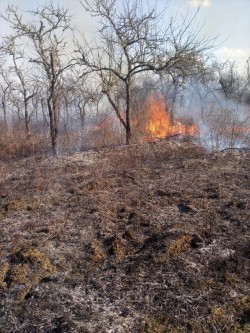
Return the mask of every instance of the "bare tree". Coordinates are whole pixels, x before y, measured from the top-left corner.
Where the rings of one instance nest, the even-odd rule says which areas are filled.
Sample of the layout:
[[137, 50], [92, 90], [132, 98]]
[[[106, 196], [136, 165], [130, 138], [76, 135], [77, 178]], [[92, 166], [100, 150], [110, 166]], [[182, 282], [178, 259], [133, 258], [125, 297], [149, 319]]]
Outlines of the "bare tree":
[[26, 135], [27, 139], [31, 138], [30, 137], [30, 126], [29, 126], [32, 114], [34, 110], [29, 112], [29, 101], [35, 96], [36, 92], [36, 86], [32, 80], [30, 69], [27, 64], [24, 63], [24, 51], [17, 45], [16, 41], [17, 37], [9, 36], [5, 38], [5, 40], [0, 49], [2, 54], [6, 56], [6, 55], [11, 57], [12, 64], [9, 68], [10, 72], [12, 72], [17, 80], [13, 80], [13, 86], [12, 93], [17, 92], [16, 96], [13, 100], [13, 102], [16, 101], [17, 105], [21, 106], [17, 108], [20, 110], [19, 115], [20, 117], [22, 114], [22, 109], [24, 110], [24, 114], [23, 119], [24, 119]]
[[66, 44], [65, 37], [65, 31], [71, 28], [70, 25], [70, 16], [68, 15], [68, 11], [60, 7], [54, 7], [52, 3], [34, 11], [29, 11], [33, 18], [32, 22], [25, 22], [17, 7], [9, 6], [6, 11], [6, 14], [1, 17], [9, 22], [15, 33], [16, 38], [20, 38], [25, 43], [27, 48], [32, 48], [32, 52], [29, 52], [30, 62], [36, 64], [41, 73], [41, 79], [44, 80], [47, 91], [47, 105], [49, 117], [51, 141], [53, 154], [57, 154], [58, 146], [59, 112], [58, 104], [59, 94], [58, 89], [64, 73], [72, 64], [65, 53]]
[[1, 81], [0, 82], [1, 102], [1, 106], [3, 111], [3, 115], [5, 130], [9, 129], [8, 128], [7, 113], [7, 106], [9, 102], [9, 97], [11, 88], [13, 83], [8, 72], [4, 66], [4, 64], [3, 62], [0, 66], [0, 77]]
[[200, 36], [199, 26], [194, 26], [195, 16], [191, 17], [187, 14], [183, 19], [182, 24], [177, 25], [173, 17], [166, 25], [165, 20], [164, 13], [157, 14], [156, 9], [148, 7], [139, 0], [123, 1], [121, 7], [117, 0], [95, 0], [90, 2], [87, 0], [82, 0], [81, 2], [85, 10], [89, 12], [94, 16], [100, 18], [100, 24], [99, 35], [94, 48], [78, 48], [81, 52], [81, 62], [92, 70], [99, 73], [102, 90], [115, 112], [126, 132], [126, 143], [128, 144], [131, 139], [131, 91], [133, 86], [143, 73], [150, 72], [154, 74], [165, 73], [169, 75], [187, 76], [190, 70], [194, 70], [201, 61], [203, 52], [212, 47], [213, 40], [204, 38]]
[[216, 77], [218, 78], [219, 86], [220, 90], [226, 98], [236, 101], [238, 103], [242, 103], [249, 91], [249, 59], [246, 61], [247, 65], [246, 72], [241, 74], [238, 69], [235, 61], [226, 60], [225, 62], [215, 63], [215, 67], [214, 69], [216, 73]]
[[246, 62], [247, 62], [247, 68], [246, 77], [247, 89], [245, 94], [244, 99], [247, 104], [250, 104], [250, 57], [249, 57]]
[[72, 74], [68, 79], [67, 86], [67, 91], [70, 96], [71, 103], [74, 105], [74, 109], [76, 109], [80, 119], [81, 127], [81, 133], [83, 134], [84, 129], [86, 120], [86, 115], [87, 111], [94, 107], [98, 114], [98, 107], [100, 102], [101, 96], [100, 92], [94, 87], [95, 81], [93, 77], [92, 80], [85, 81], [85, 79], [77, 69]]

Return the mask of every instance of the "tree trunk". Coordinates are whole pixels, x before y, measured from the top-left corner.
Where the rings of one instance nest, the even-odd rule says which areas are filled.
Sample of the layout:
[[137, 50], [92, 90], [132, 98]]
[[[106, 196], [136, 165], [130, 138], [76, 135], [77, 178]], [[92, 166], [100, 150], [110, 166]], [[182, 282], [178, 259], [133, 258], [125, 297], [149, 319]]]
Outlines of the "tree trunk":
[[30, 138], [30, 132], [29, 121], [30, 121], [28, 113], [28, 107], [27, 100], [25, 100], [24, 107], [25, 111], [24, 109], [25, 115], [25, 125], [26, 137], [28, 141]]
[[174, 83], [174, 90], [172, 100], [170, 112], [170, 117], [172, 125], [174, 122], [174, 112], [176, 99], [177, 95], [178, 89], [175, 85]]
[[132, 136], [131, 128], [132, 127], [128, 126], [126, 128], [126, 145], [129, 145], [131, 142], [131, 134]]
[[84, 135], [85, 119], [85, 102], [83, 106], [82, 107], [80, 100], [77, 105], [78, 105], [79, 113], [80, 117], [81, 131], [81, 145], [83, 149], [84, 147]]
[[7, 133], [8, 129], [7, 114], [5, 99], [3, 96], [2, 101], [3, 112], [4, 122], [4, 131], [6, 131]]
[[126, 82], [126, 145], [129, 145], [131, 141], [131, 137], [132, 133], [131, 132], [130, 115], [130, 81]]
[[54, 156], [58, 154], [58, 142], [57, 144], [58, 130], [57, 123], [55, 117], [54, 110], [55, 112], [55, 107], [52, 102], [52, 97], [50, 96], [47, 101], [48, 109], [49, 113], [50, 125], [50, 131], [52, 148], [52, 152]]
[[26, 137], [28, 141], [30, 138], [30, 134], [29, 121], [28, 123], [25, 119], [25, 125]]

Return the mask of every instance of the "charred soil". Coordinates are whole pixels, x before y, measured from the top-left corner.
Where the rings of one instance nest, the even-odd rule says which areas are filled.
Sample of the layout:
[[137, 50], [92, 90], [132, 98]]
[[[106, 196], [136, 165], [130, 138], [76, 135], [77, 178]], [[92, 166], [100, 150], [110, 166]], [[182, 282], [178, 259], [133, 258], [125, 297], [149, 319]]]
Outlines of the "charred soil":
[[53, 158], [37, 157], [0, 163], [0, 332], [58, 333], [62, 332], [139, 333], [224, 332], [250, 332], [250, 221], [249, 216], [250, 180], [250, 155], [248, 151], [227, 151], [207, 154], [202, 148], [191, 143], [164, 141], [71, 154]]

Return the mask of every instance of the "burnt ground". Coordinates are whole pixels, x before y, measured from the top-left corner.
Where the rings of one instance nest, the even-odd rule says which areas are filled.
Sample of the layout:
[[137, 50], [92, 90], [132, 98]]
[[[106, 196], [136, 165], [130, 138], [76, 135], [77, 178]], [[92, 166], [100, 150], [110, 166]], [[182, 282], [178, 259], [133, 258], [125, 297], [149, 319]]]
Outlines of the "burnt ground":
[[237, 150], [214, 153], [208, 153], [198, 146], [188, 143], [162, 141], [154, 143], [79, 153], [56, 158], [34, 157], [0, 163], [0, 332], [58, 333], [63, 332], [140, 333], [219, 332], [250, 332], [250, 229], [249, 208], [250, 186], [250, 152]]

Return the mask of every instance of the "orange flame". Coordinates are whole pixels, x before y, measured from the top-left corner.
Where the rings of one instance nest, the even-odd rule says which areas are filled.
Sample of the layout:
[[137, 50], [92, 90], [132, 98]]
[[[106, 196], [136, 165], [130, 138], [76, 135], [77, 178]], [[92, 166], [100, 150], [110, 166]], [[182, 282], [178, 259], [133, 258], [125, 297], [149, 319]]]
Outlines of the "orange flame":
[[187, 136], [193, 136], [198, 134], [198, 127], [194, 124], [184, 124], [179, 118], [173, 123], [168, 112], [167, 113], [165, 102], [162, 96], [150, 97], [147, 101], [147, 114], [146, 127], [147, 139], [164, 138], [168, 136], [180, 134]]

